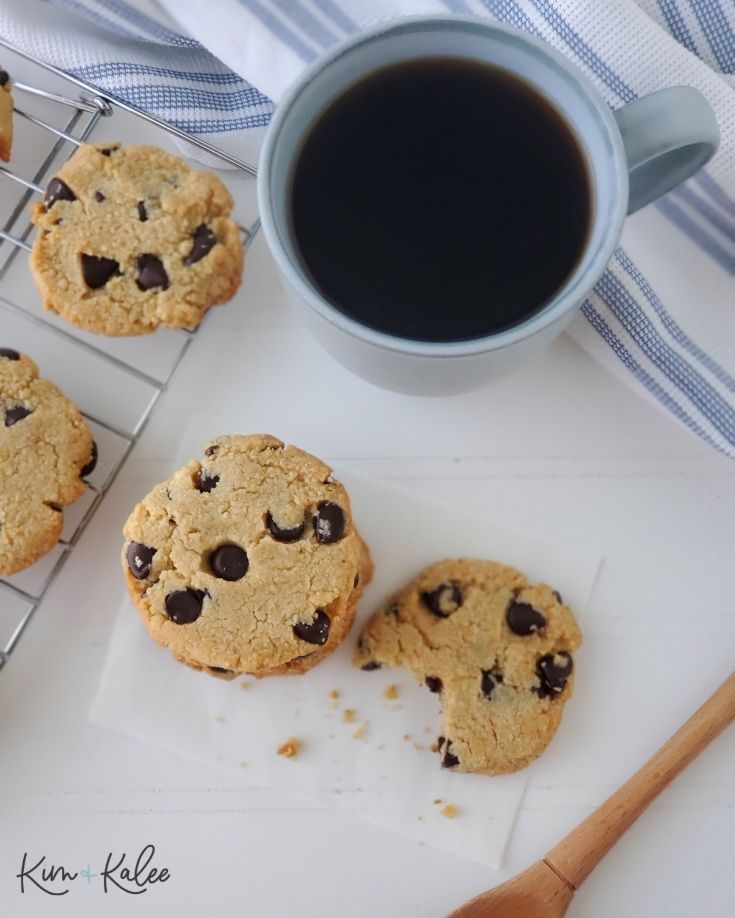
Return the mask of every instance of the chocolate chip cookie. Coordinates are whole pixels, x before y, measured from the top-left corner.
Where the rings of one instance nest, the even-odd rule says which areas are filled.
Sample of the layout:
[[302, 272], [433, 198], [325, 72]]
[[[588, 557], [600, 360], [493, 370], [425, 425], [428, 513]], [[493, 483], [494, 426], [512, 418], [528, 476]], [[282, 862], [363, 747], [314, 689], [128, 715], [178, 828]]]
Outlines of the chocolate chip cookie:
[[27, 567], [51, 549], [57, 543], [63, 524], [62, 508], [76, 500], [85, 490], [84, 477], [93, 471], [97, 459], [96, 448], [90, 432], [77, 408], [51, 381], [39, 378], [36, 364], [28, 357], [10, 348], [0, 346], [0, 574], [7, 575]]
[[10, 160], [12, 147], [13, 133], [13, 104], [11, 80], [9, 74], [4, 69], [0, 68], [0, 159], [6, 162]]
[[369, 671], [384, 665], [405, 667], [431, 691], [440, 695], [443, 729], [438, 745], [442, 766], [460, 771], [496, 775], [519, 770], [541, 755], [555, 733], [573, 686], [573, 653], [582, 642], [578, 624], [558, 593], [545, 584], [529, 585], [523, 573], [495, 562], [454, 558], [431, 565], [391, 598], [373, 615], [359, 641], [354, 658], [355, 665]]
[[222, 182], [211, 173], [191, 170], [181, 159], [153, 146], [125, 146], [114, 144], [83, 144], [47, 185], [44, 202], [33, 207], [33, 220], [38, 230], [29, 261], [45, 308], [90, 331], [112, 335], [134, 335], [152, 332], [159, 326], [194, 328], [210, 307], [229, 300], [239, 287], [243, 266], [243, 248], [236, 224], [229, 217], [234, 202]]
[[183, 663], [228, 679], [245, 672], [258, 676], [305, 672], [334, 650], [346, 635], [354, 619], [357, 601], [373, 570], [369, 554], [353, 523], [349, 498], [343, 486], [332, 478], [330, 468], [313, 456], [268, 435], [223, 436], [208, 443], [202, 459], [192, 461], [152, 490], [135, 509], [125, 525], [122, 564], [131, 597], [153, 638]]

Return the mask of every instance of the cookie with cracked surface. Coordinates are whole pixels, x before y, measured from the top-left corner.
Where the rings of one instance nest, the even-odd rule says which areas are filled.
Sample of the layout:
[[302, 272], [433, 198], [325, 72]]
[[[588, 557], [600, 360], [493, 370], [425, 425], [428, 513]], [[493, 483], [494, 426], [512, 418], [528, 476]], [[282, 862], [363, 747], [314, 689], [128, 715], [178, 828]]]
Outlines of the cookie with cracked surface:
[[96, 459], [96, 448], [91, 434], [78, 409], [51, 381], [39, 377], [37, 365], [27, 356], [7, 347], [0, 347], [0, 513], [0, 575], [9, 575], [29, 566], [54, 547], [61, 533], [63, 522], [63, 507], [75, 501], [85, 491], [84, 477], [93, 470]]
[[368, 622], [355, 650], [354, 665], [368, 671], [384, 666], [402, 666], [440, 697], [443, 725], [438, 745], [442, 766], [459, 771], [496, 775], [520, 770], [540, 755], [555, 734], [573, 687], [573, 653], [581, 644], [581, 633], [569, 607], [563, 603], [560, 594], [545, 584], [530, 585], [524, 575], [516, 569], [495, 562], [461, 558], [441, 561], [424, 569], [413, 581], [390, 597]]
[[11, 157], [13, 134], [13, 103], [11, 79], [7, 72], [0, 66], [0, 159], [7, 162]]
[[44, 308], [87, 330], [110, 335], [136, 335], [154, 331], [159, 326], [193, 328], [200, 323], [209, 307], [229, 300], [239, 288], [243, 267], [243, 247], [236, 224], [229, 217], [234, 202], [221, 180], [211, 173], [191, 170], [181, 159], [157, 147], [108, 144], [83, 144], [47, 185], [44, 202], [33, 207], [33, 222], [39, 228], [29, 260]]
[[313, 456], [268, 435], [222, 436], [208, 443], [202, 459], [191, 461], [165, 482], [155, 487], [132, 512], [124, 528], [123, 568], [132, 600], [154, 640], [187, 665], [226, 679], [244, 673], [258, 676], [305, 672], [338, 647], [353, 623], [357, 602], [373, 571], [368, 550], [353, 524], [349, 498], [343, 486], [332, 478], [330, 468]]

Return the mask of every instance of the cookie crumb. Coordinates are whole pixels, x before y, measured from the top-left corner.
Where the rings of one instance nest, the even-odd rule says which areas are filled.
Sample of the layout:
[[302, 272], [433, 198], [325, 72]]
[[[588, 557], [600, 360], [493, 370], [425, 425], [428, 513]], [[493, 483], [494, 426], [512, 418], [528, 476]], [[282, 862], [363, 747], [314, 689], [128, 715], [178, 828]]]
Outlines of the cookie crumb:
[[247, 764], [245, 760], [243, 760], [239, 762], [239, 767], [244, 768], [248, 765]]
[[402, 705], [394, 702], [394, 703], [389, 704], [389, 710], [394, 711], [400, 710], [402, 709]]
[[240, 688], [241, 690], [245, 690], [249, 688], [251, 684], [250, 682], [241, 679], [240, 684]]
[[342, 719], [344, 723], [354, 723], [356, 719], [357, 715], [357, 711], [353, 709], [347, 708], [343, 711]]
[[418, 817], [417, 815], [417, 820], [422, 822], [424, 817], [419, 815]]
[[458, 816], [460, 811], [459, 808], [452, 804], [446, 804], [439, 813], [443, 816], [448, 819], [453, 819]]
[[398, 685], [394, 684], [389, 684], [384, 690], [382, 694], [383, 698], [390, 701], [397, 699], [399, 696], [399, 689]]
[[220, 715], [215, 718], [216, 722], [220, 723], [224, 723], [226, 722], [226, 718], [225, 717]]
[[301, 743], [297, 738], [291, 737], [282, 744], [277, 750], [277, 754], [287, 758], [294, 758], [298, 756], [301, 748]]
[[403, 739], [408, 742], [409, 741], [411, 740], [411, 735], [409, 734], [404, 734]]
[[340, 692], [336, 689], [332, 689], [329, 693], [329, 698], [333, 700], [337, 700], [340, 696]]
[[430, 745], [430, 749], [433, 753], [437, 753], [439, 750], [439, 745], [436, 741]]
[[365, 722], [358, 727], [353, 733], [353, 737], [357, 739], [363, 739], [366, 737], [368, 728], [368, 722]]
[[383, 751], [385, 748], [385, 744], [382, 744], [382, 743], [378, 745], [378, 751]]
[[335, 795], [340, 795], [342, 792], [343, 791], [339, 788], [334, 788], [331, 792]]

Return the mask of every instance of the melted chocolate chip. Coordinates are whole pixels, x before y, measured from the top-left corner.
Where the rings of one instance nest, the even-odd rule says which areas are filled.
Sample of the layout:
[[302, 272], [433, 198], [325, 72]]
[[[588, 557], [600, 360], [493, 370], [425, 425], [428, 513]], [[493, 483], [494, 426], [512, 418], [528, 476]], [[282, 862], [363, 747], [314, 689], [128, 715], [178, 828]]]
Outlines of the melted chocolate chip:
[[546, 626], [546, 620], [545, 616], [531, 605], [524, 602], [511, 601], [506, 611], [506, 621], [511, 631], [515, 634], [521, 636], [528, 636], [542, 629]]
[[4, 421], [5, 427], [10, 427], [27, 417], [32, 413], [32, 410], [20, 405], [6, 409]]
[[81, 261], [82, 273], [85, 282], [90, 289], [97, 289], [102, 287], [114, 276], [120, 276], [119, 263], [115, 260], [103, 257], [99, 257], [86, 254], [81, 254]]
[[198, 226], [193, 235], [193, 245], [191, 251], [184, 259], [184, 264], [190, 266], [199, 261], [216, 245], [218, 240], [212, 230], [204, 224]]
[[99, 151], [103, 156], [110, 157], [112, 153], [119, 148], [116, 146], [100, 149]]
[[554, 597], [559, 604], [563, 604], [562, 596], [561, 595], [558, 590], [553, 590], [552, 592], [554, 596]]
[[353, 583], [353, 589], [358, 587], [358, 586], [360, 582], [360, 577], [359, 573], [357, 573], [354, 578]]
[[83, 466], [80, 471], [80, 477], [84, 478], [92, 473], [96, 467], [98, 459], [98, 448], [96, 442], [92, 440], [91, 455], [89, 460], [86, 465]]
[[220, 479], [219, 475], [213, 474], [204, 469], [200, 469], [194, 476], [194, 485], [201, 493], [209, 493], [216, 487]]
[[210, 672], [218, 674], [232, 674], [232, 670], [226, 668], [214, 666], [209, 666], [208, 669]]
[[481, 690], [483, 695], [487, 698], [491, 698], [493, 693], [496, 688], [503, 680], [502, 674], [496, 669], [490, 670], [481, 670]]
[[58, 504], [51, 502], [49, 502], [45, 505], [47, 506], [52, 510], [55, 512], [60, 513], [62, 512], [62, 506]]
[[226, 581], [236, 581], [242, 579], [248, 571], [249, 565], [247, 553], [241, 547], [231, 544], [222, 544], [212, 552], [209, 559], [210, 568], [215, 576]]
[[421, 599], [430, 612], [436, 616], [442, 618], [446, 618], [454, 612], [462, 605], [463, 599], [460, 589], [455, 583], [442, 583], [438, 587], [431, 591], [426, 591], [421, 593]]
[[5, 86], [9, 79], [9, 75], [6, 70], [0, 69], [0, 86]]
[[146, 222], [148, 219], [148, 213], [146, 209], [144, 201], [139, 201], [137, 205], [137, 209], [138, 215], [140, 222]]
[[425, 683], [426, 685], [432, 693], [441, 693], [443, 687], [443, 683], [440, 677], [434, 676], [429, 675], [425, 677]]
[[175, 623], [181, 625], [192, 623], [201, 615], [205, 592], [197, 589], [189, 588], [168, 593], [165, 598], [165, 608], [167, 616]]
[[573, 669], [573, 660], [569, 652], [561, 651], [554, 654], [548, 654], [540, 658], [537, 663], [536, 671], [540, 685], [533, 690], [542, 698], [555, 695], [562, 692]]
[[156, 553], [156, 549], [137, 542], [131, 542], [128, 546], [126, 552], [126, 559], [130, 572], [135, 579], [140, 580], [147, 578], [150, 572], [153, 558]]
[[328, 544], [336, 542], [343, 537], [345, 526], [345, 517], [344, 512], [338, 504], [330, 501], [324, 501], [318, 504], [314, 518], [314, 525], [316, 538], [319, 543]]
[[266, 525], [272, 536], [276, 541], [286, 543], [294, 542], [302, 537], [305, 527], [305, 520], [295, 527], [289, 528], [281, 528], [274, 520], [270, 512], [266, 517]]
[[100, 191], [96, 191], [94, 195], [95, 201], [99, 203], [103, 202], [106, 199], [104, 194]]
[[139, 289], [145, 291], [159, 287], [163, 290], [169, 289], [169, 278], [161, 260], [153, 254], [145, 253], [138, 257], [136, 264], [139, 273], [136, 282]]
[[381, 668], [382, 664], [376, 661], [369, 661], [361, 666], [361, 669], [365, 671], [373, 671], [377, 670]]
[[328, 638], [330, 627], [330, 617], [322, 610], [316, 610], [312, 621], [307, 623], [297, 622], [293, 627], [293, 631], [297, 637], [309, 643], [314, 644], [322, 645], [326, 643]]
[[219, 448], [218, 444], [214, 444], [209, 446], [205, 449], [205, 455], [209, 457], [214, 456], [217, 452]]
[[443, 768], [451, 768], [457, 766], [459, 763], [459, 759], [452, 751], [452, 741], [444, 738], [445, 737], [439, 737], [439, 751], [442, 755], [441, 764]]
[[65, 182], [58, 178], [54, 177], [50, 181], [47, 187], [44, 199], [44, 204], [47, 211], [59, 200], [75, 201], [77, 199], [74, 193]]
[[9, 360], [18, 361], [20, 358], [20, 354], [15, 350], [8, 348], [0, 348], [0, 358], [4, 358]]

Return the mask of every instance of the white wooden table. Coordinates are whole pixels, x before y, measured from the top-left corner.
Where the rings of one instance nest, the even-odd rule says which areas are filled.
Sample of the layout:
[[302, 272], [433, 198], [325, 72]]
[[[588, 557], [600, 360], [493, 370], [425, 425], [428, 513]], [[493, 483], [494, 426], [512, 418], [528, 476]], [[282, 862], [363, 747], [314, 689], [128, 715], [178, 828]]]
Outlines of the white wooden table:
[[[605, 374], [566, 337], [556, 342], [547, 355], [482, 393], [428, 402], [387, 394], [357, 382], [307, 340], [304, 344], [319, 370], [314, 402], [304, 398], [314, 381], [305, 378], [299, 395], [279, 387], [280, 330], [293, 326], [261, 235], [251, 249], [243, 289], [234, 302], [212, 312], [123, 471], [0, 678], [0, 914], [11, 916], [133, 916], [234, 914], [267, 918], [289, 915], [391, 918], [440, 915], [537, 859], [646, 759], [734, 668], [735, 608], [732, 583], [735, 506], [735, 468]], [[242, 399], [242, 431], [268, 417], [271, 432], [316, 451], [335, 466], [395, 480], [407, 488], [487, 512], [503, 524], [592, 548], [606, 559], [585, 625], [576, 692], [557, 739], [535, 767], [503, 870], [498, 873], [340, 815], [247, 783], [246, 769], [240, 780], [90, 725], [87, 719], [121, 594], [119, 565], [120, 529], [142, 480], [168, 475], [192, 402], [223, 397]], [[660, 798], [579, 892], [569, 914], [586, 918], [735, 916], [735, 730], [728, 731]], [[171, 880], [135, 897], [114, 890], [104, 897], [98, 881], [76, 880], [67, 896], [53, 898], [31, 887], [21, 896], [17, 875], [23, 854], [96, 873], [110, 851], [134, 856], [148, 842], [156, 846], [156, 863], [171, 871]], [[215, 393], [207, 388], [220, 343], [257, 333], [270, 342], [271, 352], [243, 366], [239, 393]], [[2, 294], [34, 297], [22, 259], [17, 262]], [[253, 216], [253, 182], [239, 178], [234, 184], [241, 218]], [[115, 137], [158, 140], [146, 127], [116, 121]]]

